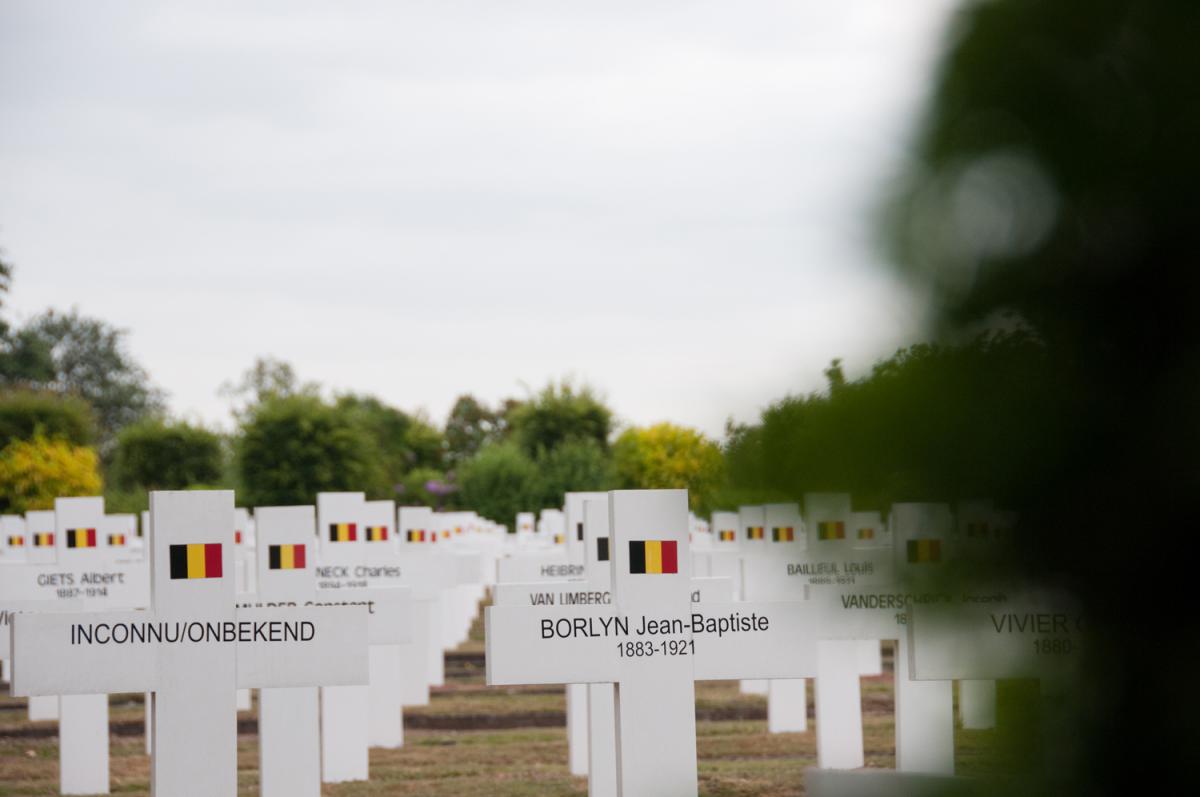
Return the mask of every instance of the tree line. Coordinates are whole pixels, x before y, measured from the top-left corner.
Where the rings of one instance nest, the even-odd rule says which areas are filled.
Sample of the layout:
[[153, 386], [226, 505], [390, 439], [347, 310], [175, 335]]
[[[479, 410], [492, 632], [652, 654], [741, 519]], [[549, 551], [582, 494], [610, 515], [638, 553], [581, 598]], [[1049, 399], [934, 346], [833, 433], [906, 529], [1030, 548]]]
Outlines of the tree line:
[[[100, 319], [49, 310], [17, 328], [7, 323], [0, 311], [0, 511], [17, 512], [49, 507], [56, 496], [104, 493], [110, 511], [140, 511], [146, 506], [148, 490], [231, 487], [246, 506], [312, 503], [320, 491], [364, 490], [371, 499], [393, 499], [402, 504], [473, 509], [501, 523], [511, 523], [517, 512], [559, 505], [567, 490], [605, 490], [624, 487], [688, 487], [695, 509], [707, 511], [721, 478], [723, 462], [719, 445], [697, 431], [669, 423], [643, 427], [619, 427], [614, 412], [597, 390], [564, 379], [529, 395], [490, 404], [470, 394], [460, 395], [441, 425], [421, 411], [405, 411], [371, 394], [328, 393], [317, 383], [302, 381], [289, 363], [261, 357], [237, 379], [219, 387], [232, 404], [234, 430], [229, 434], [169, 415], [163, 393], [124, 348], [124, 332]], [[0, 309], [12, 275], [12, 267], [0, 260]]]
[[[437, 424], [421, 411], [407, 412], [375, 396], [352, 393], [327, 394], [318, 383], [302, 381], [289, 363], [261, 357], [244, 374], [219, 389], [233, 404], [234, 431], [226, 434], [168, 416], [161, 392], [122, 347], [122, 332], [99, 320], [49, 311], [18, 330], [4, 327], [0, 349], [0, 498], [7, 512], [45, 506], [57, 495], [104, 492], [113, 511], [144, 509], [147, 490], [232, 487], [246, 506], [310, 503], [319, 491], [358, 490], [403, 504], [472, 509], [499, 522], [510, 524], [518, 511], [559, 505], [566, 490], [685, 487], [697, 512], [774, 500], [795, 501], [808, 491], [850, 491], [858, 508], [885, 509], [895, 501], [985, 498], [1019, 505], [1029, 484], [1063, 465], [1052, 444], [1071, 412], [1058, 397], [1044, 344], [1029, 331], [985, 332], [953, 344], [922, 344], [902, 349], [857, 379], [847, 379], [840, 361], [831, 362], [823, 391], [782, 397], [764, 409], [755, 424], [729, 424], [721, 444], [692, 429], [670, 423], [620, 428], [614, 412], [597, 389], [561, 380], [523, 397], [488, 403], [468, 393], [458, 397], [443, 423]], [[105, 365], [103, 379], [91, 376], [76, 364], [93, 360]]]

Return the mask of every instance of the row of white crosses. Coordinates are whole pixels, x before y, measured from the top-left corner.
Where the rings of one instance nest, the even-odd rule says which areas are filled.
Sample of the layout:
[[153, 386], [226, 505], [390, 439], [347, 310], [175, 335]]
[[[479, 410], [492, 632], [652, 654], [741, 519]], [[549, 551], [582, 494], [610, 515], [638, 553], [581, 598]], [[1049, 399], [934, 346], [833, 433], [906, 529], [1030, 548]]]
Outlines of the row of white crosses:
[[[818, 765], [824, 768], [853, 768], [863, 766], [861, 714], [858, 673], [863, 671], [861, 640], [897, 639], [895, 674], [897, 770], [950, 775], [954, 770], [951, 679], [935, 677], [953, 668], [927, 669], [922, 676], [909, 671], [919, 647], [910, 641], [910, 615], [929, 606], [963, 608], [1021, 600], [1020, 585], [980, 585], [948, 595], [938, 573], [950, 558], [986, 557], [997, 539], [1002, 539], [1009, 517], [980, 502], [959, 506], [957, 527], [946, 504], [899, 504], [892, 507], [890, 528], [882, 529], [877, 516], [851, 512], [849, 495], [819, 494], [806, 496], [805, 544], [782, 539], [769, 505], [762, 524], [751, 507], [739, 512], [744, 534], [738, 545], [751, 548], [767, 545], [781, 556], [742, 556], [743, 582], [747, 597], [807, 596], [813, 605], [817, 671], [816, 701]], [[960, 682], [960, 707], [965, 727], [985, 727], [994, 722], [995, 683], [966, 665], [956, 672]], [[728, 518], [715, 518], [716, 546], [721, 545], [720, 534]], [[1028, 652], [1018, 644], [1013, 656], [1028, 665]], [[1014, 637], [998, 635], [1004, 645]]]
[[318, 494], [318, 544], [317, 585], [321, 591], [367, 590], [379, 596], [403, 587], [412, 631], [402, 640], [372, 639], [370, 684], [368, 690], [322, 689], [322, 778], [329, 783], [368, 778], [368, 746], [397, 747], [403, 744], [402, 706], [428, 704], [430, 686], [440, 686], [444, 681], [443, 652], [465, 640], [494, 566], [492, 562], [502, 541], [502, 529], [469, 512], [435, 513], [424, 507], [401, 507], [398, 512], [391, 501], [365, 501], [361, 493]]
[[488, 685], [539, 684], [612, 684], [617, 793], [669, 795], [697, 793], [694, 681], [746, 677], [784, 678], [813, 668], [802, 640], [807, 611], [803, 603], [691, 603], [692, 589], [687, 494], [684, 490], [616, 491], [608, 495], [611, 604], [581, 607], [493, 605], [485, 611]]
[[[187, 795], [235, 794], [237, 787], [235, 691], [240, 688], [285, 688], [335, 684], [364, 684], [367, 680], [368, 612], [363, 606], [236, 608], [233, 545], [234, 518], [233, 493], [228, 491], [151, 492], [150, 596], [146, 610], [16, 614], [11, 625], [13, 695], [104, 695], [117, 692], [152, 692], [151, 789], [156, 794]], [[108, 792], [107, 782], [92, 792]]]
[[[364, 690], [331, 689], [324, 701], [330, 709], [322, 749], [326, 766], [314, 768], [328, 780], [366, 777], [366, 746], [398, 746], [402, 741], [402, 721], [397, 683], [403, 671], [405, 685], [425, 676], [428, 654], [424, 651], [398, 668], [393, 656], [379, 657], [376, 653], [394, 654], [406, 623], [393, 619], [402, 616], [406, 589], [354, 589], [374, 580], [393, 587], [401, 571], [393, 554], [398, 549], [393, 506], [390, 502], [363, 502], [361, 494], [322, 496], [322, 503], [344, 504], [339, 517], [335, 506], [329, 522], [338, 531], [336, 547], [330, 534], [316, 535], [312, 507], [263, 508], [259, 510], [273, 537], [278, 537], [281, 511], [291, 537], [290, 557], [282, 557], [282, 546], [265, 541], [259, 551], [258, 570], [275, 568], [287, 571], [292, 593], [304, 582], [312, 593], [317, 571], [323, 572], [322, 585], [337, 592], [316, 592], [304, 604], [368, 603], [372, 660], [367, 717], [363, 711], [346, 711], [345, 696], [361, 698]], [[259, 704], [264, 750], [305, 748], [306, 722], [272, 720], [287, 704], [267, 694]], [[303, 793], [318, 791], [320, 781], [304, 768], [290, 768], [283, 776], [268, 756], [264, 761], [263, 793], [295, 794], [300, 781], [306, 784]], [[235, 561], [236, 581], [242, 606], [274, 606], [287, 597], [272, 596], [269, 589], [254, 596], [241, 592], [249, 582], [270, 585], [273, 579], [249, 573]], [[248, 547], [253, 553], [254, 539], [237, 532], [255, 526], [245, 510], [236, 510], [233, 547], [236, 556]], [[444, 539], [455, 533], [455, 528], [442, 528], [440, 534], [411, 533], [412, 538]], [[317, 553], [324, 546], [330, 559], [345, 566], [321, 565]], [[422, 679], [418, 688], [409, 690], [428, 700], [428, 683]], [[422, 520], [446, 525], [448, 520], [426, 517]], [[455, 565], [451, 558], [438, 557], [437, 563]], [[272, 731], [285, 733], [284, 741], [275, 740]], [[425, 617], [425, 637], [428, 641], [429, 617]], [[148, 711], [148, 729], [154, 726]], [[453, 522], [464, 523], [464, 518], [453, 518]], [[98, 782], [107, 783], [107, 772]], [[299, 520], [307, 511], [307, 523]], [[407, 569], [429, 571], [428, 567]]]
[[[609, 560], [608, 511], [608, 493], [575, 493], [566, 493], [563, 512], [566, 539], [564, 552], [561, 544], [549, 554], [514, 556], [500, 562], [500, 577], [493, 593], [496, 605], [553, 606], [611, 605], [611, 576]], [[569, 769], [573, 775], [588, 776], [592, 794], [615, 793], [615, 765], [593, 766], [593, 761], [609, 762], [612, 758], [614, 734], [611, 717], [611, 684], [579, 684], [566, 685], [566, 704]], [[692, 578], [692, 603], [709, 602], [727, 603], [733, 600], [731, 578]]]
[[[26, 513], [24, 540], [5, 540], [10, 547], [0, 570], [0, 608], [8, 622], [16, 611], [74, 611], [97, 608], [136, 609], [150, 604], [149, 572], [136, 541], [136, 519], [131, 515], [105, 516], [102, 497], [57, 498], [54, 510]], [[66, 694], [60, 698], [53, 691], [29, 698], [30, 720], [59, 719], [60, 789], [66, 794], [107, 792], [109, 779], [108, 702], [104, 694]], [[11, 657], [11, 639], [7, 621], [0, 641], [0, 657]], [[20, 533], [10, 518], [8, 525], [11, 532]]]
[[[855, 768], [863, 765], [861, 710], [858, 676], [865, 668], [878, 671], [878, 639], [897, 639], [897, 767], [900, 772], [947, 774], [953, 772], [953, 721], [949, 671], [970, 686], [982, 675], [973, 666], [940, 663], [919, 674], [909, 666], [920, 647], [910, 641], [912, 612], [931, 606], [976, 607], [977, 601], [998, 599], [987, 592], [931, 602], [919, 591], [931, 582], [921, 577], [943, 560], [943, 549], [969, 551], [995, 535], [994, 513], [986, 506], [961, 506], [956, 530], [947, 506], [928, 504], [897, 505], [892, 512], [892, 529], [883, 527], [877, 514], [851, 512], [848, 495], [807, 495], [808, 523], [801, 523], [796, 505], [777, 505], [745, 511], [748, 554], [739, 556], [747, 597], [805, 599], [812, 617], [796, 643], [808, 646], [804, 658], [813, 665], [810, 671], [792, 667], [789, 675], [808, 674], [817, 676], [818, 748], [819, 765], [831, 768]], [[988, 615], [990, 627], [975, 618], [997, 646], [1011, 645], [1014, 635], [1037, 633], [1038, 625], [1070, 625], [1041, 605], [1043, 610], [1019, 613], [1002, 635], [997, 615]], [[716, 557], [696, 557], [708, 567], [729, 568], [726, 552], [737, 540], [726, 517], [714, 516], [712, 540], [700, 544]], [[1030, 670], [1028, 650], [1015, 650], [1002, 671], [1019, 674]], [[1036, 645], [1056, 652], [1064, 662], [1063, 650], [1079, 650], [1078, 631], [1074, 642], [1041, 638]], [[554, 605], [547, 595], [519, 586], [515, 592], [539, 610]], [[964, 718], [970, 726], [971, 688], [961, 690]], [[944, 623], [939, 629], [943, 645], [961, 653]], [[795, 702], [783, 710], [803, 711], [803, 690], [788, 693]], [[608, 793], [594, 787], [605, 770], [588, 767], [594, 794]], [[862, 649], [867, 640], [873, 655], [864, 669]], [[500, 589], [496, 603], [503, 605], [513, 590]], [[775, 556], [756, 556], [755, 546], [776, 552]], [[771, 684], [796, 687], [797, 678]], [[1019, 601], [1017, 591], [998, 600]], [[572, 499], [568, 496], [565, 515], [572, 516]], [[534, 565], [545, 574], [546, 564], [535, 560]], [[569, 718], [568, 729], [574, 735], [577, 726]], [[576, 754], [572, 751], [572, 770], [577, 771]]]

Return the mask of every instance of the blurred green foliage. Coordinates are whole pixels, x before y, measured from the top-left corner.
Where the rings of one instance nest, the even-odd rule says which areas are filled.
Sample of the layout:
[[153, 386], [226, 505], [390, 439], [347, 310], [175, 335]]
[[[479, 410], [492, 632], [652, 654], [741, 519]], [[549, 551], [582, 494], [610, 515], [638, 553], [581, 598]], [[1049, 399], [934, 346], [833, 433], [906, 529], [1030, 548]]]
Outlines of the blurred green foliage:
[[315, 396], [293, 395], [268, 399], [250, 409], [243, 418], [235, 448], [240, 491], [239, 503], [250, 506], [313, 504], [318, 491], [366, 491], [374, 497], [390, 496], [383, 462], [369, 433], [349, 414]]
[[883, 510], [898, 501], [954, 501], [986, 496], [1006, 505], [1021, 494], [1028, 479], [1045, 478], [1061, 465], [1061, 453], [1046, 445], [1063, 411], [1042, 345], [1026, 332], [984, 333], [962, 344], [916, 344], [875, 365], [868, 376], [847, 382], [837, 361], [827, 372], [829, 386], [826, 392], [787, 397], [765, 408], [759, 424], [730, 427], [726, 443], [727, 490], [763, 500], [796, 500], [806, 492], [851, 492], [857, 507]]
[[420, 415], [411, 415], [384, 403], [376, 397], [347, 394], [338, 397], [334, 404], [335, 409], [365, 431], [372, 440], [388, 483], [393, 486], [401, 483], [408, 472], [414, 469], [440, 469], [443, 461], [443, 440], [441, 434]]
[[9, 332], [0, 343], [0, 384], [10, 387], [25, 387], [66, 396], [76, 396], [86, 401], [94, 411], [102, 450], [109, 451], [118, 431], [131, 423], [162, 411], [164, 403], [163, 393], [151, 383], [147, 374], [131, 357], [124, 347], [124, 332], [100, 320], [86, 317], [74, 311], [66, 313], [49, 310], [32, 319], [19, 330]]
[[128, 425], [118, 435], [113, 460], [108, 472], [111, 487], [125, 492], [186, 489], [195, 485], [220, 483], [224, 470], [225, 449], [220, 435], [201, 427], [181, 422], [170, 422], [155, 418]]
[[[1164, 552], [1190, 550], [1194, 499], [1200, 487], [1200, 331], [1194, 321], [1200, 296], [1200, 146], [1200, 106], [1195, 95], [1200, 66], [1200, 4], [1188, 1], [1006, 0], [965, 5], [952, 31], [908, 167], [888, 208], [885, 225], [890, 250], [915, 289], [931, 297], [933, 314], [943, 336], [998, 323], [1024, 326], [1042, 343], [1039, 388], [1051, 393], [1049, 412], [1028, 411], [1033, 423], [991, 435], [992, 417], [981, 413], [970, 436], [988, 444], [975, 463], [963, 462], [960, 449], [943, 440], [945, 456], [967, 474], [947, 467], [933, 486], [945, 497], [965, 482], [991, 486], [1020, 517], [1012, 548], [1027, 575], [1069, 587], [1084, 601], [1093, 632], [1079, 688], [1086, 707], [1059, 736], [1081, 740], [1083, 759], [1060, 761], [1053, 776], [1067, 780], [1048, 792], [1102, 794], [1146, 782], [1145, 764], [1154, 763], [1153, 782], [1190, 782], [1200, 733], [1184, 708], [1191, 702], [1177, 686], [1194, 665], [1195, 644], [1173, 642], [1194, 623], [1188, 603], [1163, 599]], [[1134, 587], [1139, 573], [1152, 579]]]
[[52, 393], [17, 389], [0, 391], [0, 447], [14, 440], [32, 440], [38, 433], [49, 439], [63, 439], [75, 445], [89, 445], [95, 442], [96, 430], [94, 416], [89, 404], [78, 397], [57, 395]]
[[507, 398], [494, 411], [472, 396], [460, 396], [448, 419], [445, 436], [450, 449], [449, 460], [457, 464], [452, 474], [459, 490], [450, 501], [454, 506], [473, 509], [498, 522], [512, 525], [516, 512], [561, 506], [565, 492], [610, 489], [618, 483], [609, 444], [614, 414], [594, 389], [565, 380], [551, 383], [522, 402]]
[[444, 429], [445, 458], [447, 466], [452, 468], [470, 459], [488, 443], [501, 441], [508, 436], [511, 411], [520, 403], [512, 399], [505, 400], [495, 409], [491, 408], [484, 402], [468, 393], [457, 398], [449, 413]]
[[53, 509], [55, 497], [98, 495], [102, 488], [98, 456], [93, 448], [75, 445], [65, 439], [49, 439], [38, 435], [29, 440], [13, 440], [0, 451], [0, 512], [22, 514], [27, 511]]
[[[395, 499], [400, 506], [426, 506], [436, 508], [448, 508], [458, 505], [447, 499], [445, 484], [445, 474], [439, 469], [417, 467], [405, 473], [396, 487]], [[436, 487], [437, 491], [430, 487]]]
[[557, 383], [552, 382], [526, 401], [512, 408], [509, 415], [512, 439], [530, 456], [537, 456], [542, 452], [551, 452], [561, 444], [573, 440], [592, 440], [603, 450], [607, 450], [612, 429], [613, 414], [595, 390], [588, 385], [576, 386], [568, 379]]
[[724, 467], [720, 447], [696, 430], [665, 422], [646, 427], [627, 428], [614, 443], [615, 466], [621, 488], [634, 489], [688, 489], [690, 509], [703, 513], [710, 512], [716, 491], [722, 482]]
[[462, 505], [473, 509], [481, 515], [511, 527], [518, 511], [536, 510], [540, 497], [538, 467], [518, 445], [510, 441], [491, 443], [485, 446], [473, 457], [461, 466], [458, 472], [459, 498]]
[[[561, 507], [566, 492], [589, 491], [601, 491], [615, 488], [617, 482], [612, 455], [593, 438], [584, 436], [571, 436], [549, 451], [542, 450], [534, 460], [538, 476], [534, 500], [527, 508]], [[511, 523], [513, 519], [511, 515], [503, 522]]]

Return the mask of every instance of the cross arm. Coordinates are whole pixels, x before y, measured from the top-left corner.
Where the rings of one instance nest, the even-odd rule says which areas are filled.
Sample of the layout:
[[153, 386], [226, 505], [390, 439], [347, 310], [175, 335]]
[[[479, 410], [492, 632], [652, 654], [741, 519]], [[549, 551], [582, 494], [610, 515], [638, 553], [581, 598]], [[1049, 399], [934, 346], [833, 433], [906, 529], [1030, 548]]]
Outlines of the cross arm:
[[629, 637], [621, 631], [630, 624], [628, 619], [615, 615], [609, 607], [567, 612], [520, 606], [490, 606], [485, 611], [486, 661], [486, 682], [490, 685], [593, 683], [615, 682], [618, 678], [619, 666], [618, 644]]
[[[237, 687], [367, 683], [367, 609], [358, 606], [330, 608], [231, 609], [227, 612], [193, 616], [164, 616], [145, 611], [18, 614], [13, 617], [10, 630], [13, 655], [12, 694], [24, 696], [157, 691], [163, 677], [163, 662], [171, 662], [177, 678], [186, 678], [187, 651], [221, 648], [237, 660]], [[206, 678], [201, 664], [193, 677]]]

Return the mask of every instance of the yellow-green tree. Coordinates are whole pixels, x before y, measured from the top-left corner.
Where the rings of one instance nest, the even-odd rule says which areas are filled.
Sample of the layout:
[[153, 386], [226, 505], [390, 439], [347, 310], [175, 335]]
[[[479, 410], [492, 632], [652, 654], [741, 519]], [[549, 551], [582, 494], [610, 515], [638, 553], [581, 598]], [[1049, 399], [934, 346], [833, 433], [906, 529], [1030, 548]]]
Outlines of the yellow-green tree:
[[0, 453], [0, 503], [6, 513], [22, 513], [29, 510], [52, 509], [55, 497], [98, 495], [102, 489], [98, 458], [94, 448], [73, 445], [65, 440], [50, 440], [39, 436], [31, 440], [16, 440], [8, 444]]
[[652, 426], [629, 428], [619, 436], [614, 446], [614, 460], [619, 480], [624, 488], [659, 489], [684, 488], [689, 489], [689, 504], [694, 511], [706, 512], [723, 476], [723, 459], [719, 446], [696, 430], [664, 422]]

